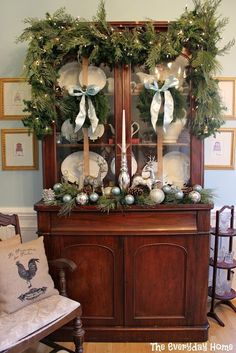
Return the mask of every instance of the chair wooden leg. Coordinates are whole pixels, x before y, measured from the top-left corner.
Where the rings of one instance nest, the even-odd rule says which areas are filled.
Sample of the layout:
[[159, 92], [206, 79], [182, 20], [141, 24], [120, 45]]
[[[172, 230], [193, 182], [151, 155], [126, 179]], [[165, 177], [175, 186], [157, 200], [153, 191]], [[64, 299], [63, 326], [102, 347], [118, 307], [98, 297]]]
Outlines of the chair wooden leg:
[[80, 317], [78, 317], [74, 319], [73, 337], [74, 342], [75, 346], [75, 353], [83, 353], [83, 349], [84, 335], [84, 331], [82, 328], [82, 322]]

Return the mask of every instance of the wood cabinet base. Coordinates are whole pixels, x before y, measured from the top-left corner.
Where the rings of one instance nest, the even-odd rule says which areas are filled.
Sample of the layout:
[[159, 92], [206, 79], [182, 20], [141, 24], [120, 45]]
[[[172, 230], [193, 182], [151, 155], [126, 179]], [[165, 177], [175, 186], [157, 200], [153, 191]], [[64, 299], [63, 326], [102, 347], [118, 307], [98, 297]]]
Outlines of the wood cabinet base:
[[87, 341], [144, 341], [148, 342], [201, 341], [207, 340], [208, 325], [206, 316], [208, 285], [209, 242], [210, 220], [210, 205], [161, 205], [154, 208], [146, 209], [131, 207], [124, 212], [116, 211], [106, 214], [101, 213], [95, 208], [75, 208], [68, 217], [58, 217], [58, 208], [39, 204], [35, 205], [38, 215], [38, 234], [43, 235], [48, 259], [66, 257], [77, 263], [77, 269], [73, 276], [67, 275], [67, 287], [69, 296], [81, 303], [83, 312], [82, 319]]

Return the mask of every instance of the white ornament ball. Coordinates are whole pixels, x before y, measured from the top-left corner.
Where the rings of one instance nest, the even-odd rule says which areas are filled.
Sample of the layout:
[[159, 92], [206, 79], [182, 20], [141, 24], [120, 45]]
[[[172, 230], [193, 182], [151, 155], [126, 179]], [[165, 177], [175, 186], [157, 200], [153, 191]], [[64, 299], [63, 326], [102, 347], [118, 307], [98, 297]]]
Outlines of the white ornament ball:
[[113, 194], [111, 195], [118, 196], [119, 196], [121, 192], [120, 188], [115, 186], [116, 187], [112, 187], [111, 193]]
[[193, 190], [199, 192], [202, 190], [202, 186], [198, 184], [197, 184], [193, 186]]
[[150, 191], [150, 196], [151, 200], [155, 202], [156, 204], [160, 204], [165, 199], [165, 195], [163, 191], [164, 190], [158, 189], [154, 189]]
[[70, 202], [72, 199], [71, 195], [67, 194], [66, 193], [63, 197], [63, 202], [66, 203]]
[[132, 205], [134, 202], [134, 196], [130, 194], [127, 194], [125, 197], [125, 201], [127, 205]]
[[182, 190], [180, 190], [175, 193], [175, 198], [178, 200], [182, 200], [184, 196], [184, 194]]
[[61, 189], [62, 185], [61, 183], [56, 183], [55, 185], [54, 183], [53, 189], [55, 192], [59, 191]]
[[76, 198], [76, 202], [81, 205], [83, 205], [87, 204], [89, 199], [87, 194], [85, 193], [81, 193], [77, 194]]
[[164, 192], [165, 193], [169, 193], [173, 190], [171, 190], [171, 186], [169, 185], [164, 185], [162, 188], [162, 189]]
[[90, 201], [95, 202], [99, 199], [99, 195], [95, 192], [91, 193], [89, 197]]
[[200, 202], [201, 198], [201, 196], [199, 192], [197, 191], [191, 191], [188, 196], [191, 200], [193, 203], [196, 203]]
[[104, 195], [106, 196], [110, 196], [111, 194], [112, 187], [110, 186], [108, 186], [104, 188]]

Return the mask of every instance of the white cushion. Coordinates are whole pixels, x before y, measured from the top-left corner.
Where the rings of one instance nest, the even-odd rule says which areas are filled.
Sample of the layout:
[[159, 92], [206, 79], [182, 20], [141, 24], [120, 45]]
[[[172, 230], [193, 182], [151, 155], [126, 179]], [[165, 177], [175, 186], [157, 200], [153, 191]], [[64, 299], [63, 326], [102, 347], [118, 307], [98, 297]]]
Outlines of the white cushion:
[[36, 331], [40, 332], [40, 329], [47, 325], [49, 326], [66, 315], [81, 305], [79, 303], [68, 298], [64, 297], [60, 295], [53, 295], [25, 307], [11, 314], [3, 313], [0, 314], [0, 351], [5, 350], [13, 346], [17, 343], [23, 340], [26, 336], [30, 336]]

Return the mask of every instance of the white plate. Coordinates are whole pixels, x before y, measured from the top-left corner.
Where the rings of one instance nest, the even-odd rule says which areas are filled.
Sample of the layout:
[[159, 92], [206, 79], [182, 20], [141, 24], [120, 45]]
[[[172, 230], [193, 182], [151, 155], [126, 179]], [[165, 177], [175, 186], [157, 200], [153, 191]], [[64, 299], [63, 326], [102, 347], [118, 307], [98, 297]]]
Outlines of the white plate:
[[59, 74], [60, 76], [58, 80], [58, 84], [62, 89], [63, 87], [68, 90], [71, 86], [75, 86], [79, 84], [79, 73], [81, 69], [81, 67], [77, 61], [73, 61], [73, 62], [68, 63], [61, 67], [60, 71], [59, 69]]
[[[137, 169], [137, 162], [133, 156], [132, 157], [132, 163], [131, 170], [132, 168], [131, 172], [131, 176], [132, 176], [136, 173]], [[113, 158], [110, 164], [111, 171], [115, 176], [115, 158]]]
[[[106, 84], [106, 76], [103, 70], [98, 67], [93, 66], [89, 66], [88, 69], [88, 77], [87, 86], [90, 85], [94, 85], [99, 87], [100, 89], [100, 90], [104, 88]], [[82, 83], [83, 75], [83, 74], [82, 69], [79, 75], [79, 82], [82, 87], [83, 85], [83, 81]]]
[[166, 183], [173, 184], [177, 186], [182, 187], [184, 183], [186, 183], [188, 180], [190, 176], [190, 163], [189, 156], [183, 153], [177, 151], [173, 151], [166, 154], [163, 158], [163, 182]]
[[[74, 182], [79, 182], [80, 178], [83, 174], [83, 151], [78, 151], [80, 152], [75, 152], [71, 154], [65, 158], [61, 165], [61, 171], [63, 176], [69, 181], [73, 183]], [[102, 180], [106, 176], [108, 171], [108, 167], [107, 163], [104, 158], [100, 155], [94, 152], [89, 152], [89, 172], [90, 176], [97, 177], [99, 172], [99, 167], [98, 163], [103, 163], [105, 172], [102, 172], [101, 176]]]
[[88, 137], [93, 141], [101, 137], [104, 133], [104, 125], [102, 124], [98, 124], [98, 125], [94, 133], [92, 131], [91, 125], [88, 129]]
[[[150, 177], [150, 173], [147, 169], [148, 165], [147, 163], [142, 170], [141, 176], [145, 179]], [[155, 177], [157, 180], [158, 164], [157, 162], [153, 162], [153, 168]]]

